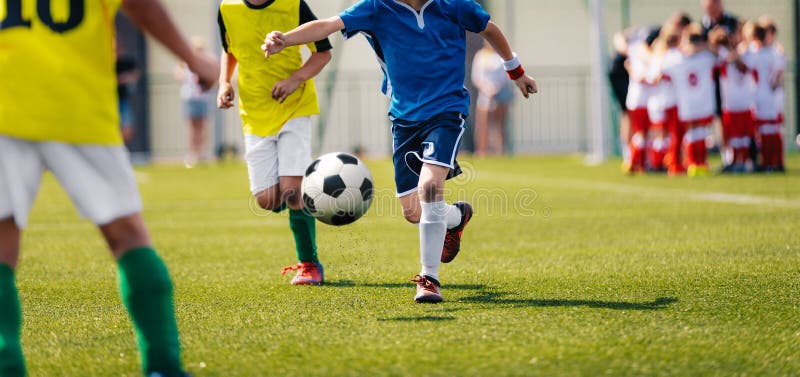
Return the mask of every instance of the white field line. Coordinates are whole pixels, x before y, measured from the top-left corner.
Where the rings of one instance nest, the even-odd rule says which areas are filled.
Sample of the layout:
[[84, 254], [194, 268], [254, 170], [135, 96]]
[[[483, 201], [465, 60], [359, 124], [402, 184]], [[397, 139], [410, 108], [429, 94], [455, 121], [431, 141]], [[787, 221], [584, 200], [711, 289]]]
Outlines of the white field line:
[[[621, 194], [630, 194], [649, 199], [656, 199], [669, 200], [678, 199], [725, 204], [764, 206], [787, 209], [800, 209], [800, 201], [751, 195], [722, 192], [701, 192], [683, 189], [660, 188], [649, 186], [638, 186], [578, 179], [549, 178], [537, 176], [526, 176], [526, 181], [534, 182], [534, 189], [536, 185], [584, 191], [598, 191]], [[509, 174], [481, 173], [481, 179], [496, 182], [504, 182], [519, 184], [520, 180], [519, 176]]]

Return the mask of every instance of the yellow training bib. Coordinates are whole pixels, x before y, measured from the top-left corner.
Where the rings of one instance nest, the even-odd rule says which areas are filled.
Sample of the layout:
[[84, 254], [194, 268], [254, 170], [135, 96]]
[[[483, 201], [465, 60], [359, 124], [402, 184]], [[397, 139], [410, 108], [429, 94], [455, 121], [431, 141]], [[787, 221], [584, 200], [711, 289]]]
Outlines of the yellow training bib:
[[122, 0], [0, 0], [0, 109], [0, 135], [35, 141], [53, 141], [75, 144], [121, 145], [116, 85], [115, 60], [113, 51], [114, 17]]
[[[254, 7], [242, 0], [223, 0], [220, 6], [220, 14], [227, 52], [234, 55], [239, 64], [239, 105], [245, 133], [263, 137], [276, 135], [287, 121], [294, 118], [319, 114], [316, 90], [312, 79], [305, 82], [282, 104], [272, 98], [272, 90], [276, 83], [289, 77], [303, 65], [299, 46], [287, 47], [283, 52], [266, 59], [260, 47], [268, 33], [276, 30], [286, 32], [300, 25], [300, 0], [276, 0], [262, 7]], [[315, 48], [314, 43], [307, 46], [314, 52]]]

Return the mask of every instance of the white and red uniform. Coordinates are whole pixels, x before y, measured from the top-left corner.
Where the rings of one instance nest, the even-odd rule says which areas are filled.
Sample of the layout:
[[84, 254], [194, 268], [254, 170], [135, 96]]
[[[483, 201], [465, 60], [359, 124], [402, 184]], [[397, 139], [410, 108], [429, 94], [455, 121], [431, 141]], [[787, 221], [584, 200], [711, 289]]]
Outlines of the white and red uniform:
[[749, 51], [741, 57], [741, 63], [729, 62], [729, 51], [724, 48], [720, 49], [720, 86], [722, 101], [722, 114], [723, 138], [727, 147], [733, 151], [733, 163], [744, 163], [748, 158], [751, 139], [753, 132], [753, 117], [752, 113], [755, 102], [756, 83], [754, 73], [743, 63], [751, 59]]
[[650, 120], [648, 112], [648, 102], [652, 93], [652, 86], [648, 84], [647, 79], [649, 73], [649, 52], [645, 43], [644, 42], [634, 43], [628, 48], [628, 57], [630, 65], [630, 78], [628, 94], [626, 100], [626, 105], [631, 127], [631, 139], [629, 143], [630, 153], [630, 170], [644, 170], [645, 161], [644, 156], [646, 145], [645, 137], [650, 124]]
[[746, 61], [748, 66], [754, 71], [757, 83], [756, 87], [754, 116], [755, 120], [756, 134], [759, 145], [762, 167], [769, 168], [776, 168], [782, 165], [783, 151], [781, 110], [776, 100], [775, 81], [779, 76], [780, 62], [774, 49], [769, 47], [755, 49]]
[[687, 128], [684, 143], [686, 148], [689, 165], [706, 166], [706, 153], [705, 140], [708, 134], [707, 126], [713, 122], [716, 109], [714, 71], [717, 66], [717, 57], [706, 50], [692, 55], [683, 56], [677, 64], [664, 69], [664, 78], [669, 80], [673, 83], [678, 100], [678, 115], [680, 123]]
[[655, 168], [661, 168], [664, 162], [671, 167], [670, 171], [677, 172], [681, 171], [680, 164], [680, 141], [683, 137], [683, 132], [679, 129], [677, 99], [674, 84], [669, 80], [660, 80], [663, 72], [678, 63], [683, 58], [683, 54], [676, 47], [667, 50], [659, 62], [651, 65], [650, 81], [654, 82], [651, 96], [648, 102], [648, 112], [653, 128], [662, 130], [668, 137], [657, 137], [653, 140], [650, 150], [650, 160]]
[[[787, 66], [787, 59], [784, 53], [774, 46], [766, 47], [773, 52], [775, 60], [775, 77], [773, 77], [772, 82], [777, 83], [778, 80], [782, 78], [783, 74], [786, 70]], [[784, 121], [785, 103], [785, 91], [782, 83], [778, 83], [777, 87], [774, 91], [774, 96], [779, 113], [778, 120], [782, 125]]]

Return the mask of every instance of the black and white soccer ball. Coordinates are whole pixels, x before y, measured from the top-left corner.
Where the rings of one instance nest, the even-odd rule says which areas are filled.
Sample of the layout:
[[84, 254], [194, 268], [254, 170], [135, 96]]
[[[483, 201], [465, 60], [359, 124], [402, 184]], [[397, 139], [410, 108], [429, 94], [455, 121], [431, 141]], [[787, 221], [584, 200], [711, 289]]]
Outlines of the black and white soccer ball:
[[330, 225], [339, 226], [350, 224], [362, 217], [369, 210], [374, 194], [374, 188], [372, 175], [364, 163], [355, 156], [345, 153], [330, 153], [320, 157], [308, 167], [302, 185], [303, 199], [306, 210], [313, 216], [322, 222]]

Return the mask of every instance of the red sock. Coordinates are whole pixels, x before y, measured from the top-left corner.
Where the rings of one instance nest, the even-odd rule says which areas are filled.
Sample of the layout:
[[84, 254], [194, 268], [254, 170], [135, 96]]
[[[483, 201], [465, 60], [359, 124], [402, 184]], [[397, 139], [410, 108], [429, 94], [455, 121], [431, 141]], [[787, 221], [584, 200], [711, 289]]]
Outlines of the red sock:
[[775, 136], [775, 144], [776, 142], [774, 154], [775, 166], [779, 168], [784, 168], [784, 144], [783, 135], [784, 134], [780, 133]]
[[687, 160], [689, 165], [704, 166], [706, 165], [707, 152], [706, 150], [705, 139], [707, 130], [703, 127], [696, 127], [688, 130], [685, 137]]
[[773, 167], [773, 148], [774, 150], [773, 141], [773, 135], [769, 134], [764, 134], [766, 135], [761, 135], [760, 152], [761, 162], [764, 168]]
[[750, 141], [749, 138], [741, 137], [743, 138], [739, 138], [738, 146], [734, 149], [734, 164], [742, 164], [746, 163], [746, 162], [749, 157], [749, 145]]
[[631, 156], [631, 171], [644, 170], [645, 156], [645, 151], [646, 144], [643, 133], [635, 133], [631, 138], [630, 144]]
[[650, 151], [650, 155], [651, 167], [655, 170], [662, 170], [664, 167], [665, 154], [666, 148], [665, 141], [663, 137], [656, 137], [653, 141], [651, 145]]
[[679, 172], [683, 170], [684, 162], [684, 155], [683, 151], [684, 145], [684, 139], [685, 133], [683, 125], [675, 125], [671, 131], [669, 149], [666, 160], [672, 172]]

